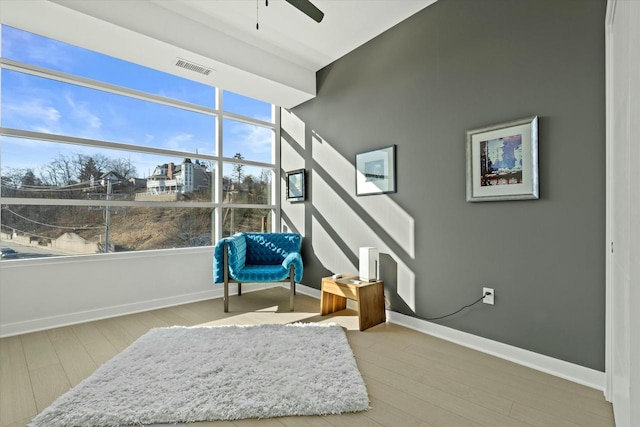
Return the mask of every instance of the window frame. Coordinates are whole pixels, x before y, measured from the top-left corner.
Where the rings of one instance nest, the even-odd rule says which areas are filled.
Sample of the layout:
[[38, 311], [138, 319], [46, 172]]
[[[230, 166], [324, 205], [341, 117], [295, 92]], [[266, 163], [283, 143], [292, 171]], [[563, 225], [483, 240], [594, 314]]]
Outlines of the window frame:
[[[232, 112], [223, 111], [223, 88], [215, 86], [216, 108], [211, 108], [146, 92], [17, 61], [0, 57], [0, 70], [4, 69], [110, 93], [212, 116], [216, 120], [215, 141], [211, 141], [215, 148], [215, 154], [205, 154], [116, 142], [54, 134], [4, 127], [0, 126], [0, 136], [38, 140], [100, 148], [176, 157], [191, 158], [212, 162], [215, 166], [211, 202], [186, 202], [95, 200], [63, 199], [41, 199], [0, 196], [0, 205], [29, 205], [127, 207], [212, 208], [212, 242], [213, 246], [223, 236], [222, 212], [226, 208], [270, 209], [272, 214], [271, 231], [276, 231], [281, 225], [280, 182], [281, 178], [280, 157], [280, 130], [281, 108], [271, 103], [273, 123]], [[259, 204], [223, 203], [223, 165], [228, 162], [249, 166], [273, 169], [273, 182], [271, 186], [271, 198], [269, 204]], [[268, 128], [274, 132], [274, 158], [272, 163], [223, 157], [223, 123], [227, 119]], [[158, 250], [176, 250], [174, 249], [154, 249]]]

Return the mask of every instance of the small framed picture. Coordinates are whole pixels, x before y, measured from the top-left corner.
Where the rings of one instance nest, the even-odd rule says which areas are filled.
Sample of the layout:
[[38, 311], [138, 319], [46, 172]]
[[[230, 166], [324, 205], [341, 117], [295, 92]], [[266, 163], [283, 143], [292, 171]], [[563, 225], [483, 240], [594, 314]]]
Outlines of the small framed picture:
[[305, 199], [305, 169], [298, 169], [290, 172], [286, 172], [286, 197], [289, 202], [303, 202]]
[[515, 200], [539, 198], [538, 159], [538, 117], [534, 116], [518, 120], [468, 131], [466, 145], [466, 201], [473, 202]]
[[356, 196], [392, 193], [396, 192], [396, 146], [392, 145], [378, 149], [356, 154], [355, 162], [356, 164]]

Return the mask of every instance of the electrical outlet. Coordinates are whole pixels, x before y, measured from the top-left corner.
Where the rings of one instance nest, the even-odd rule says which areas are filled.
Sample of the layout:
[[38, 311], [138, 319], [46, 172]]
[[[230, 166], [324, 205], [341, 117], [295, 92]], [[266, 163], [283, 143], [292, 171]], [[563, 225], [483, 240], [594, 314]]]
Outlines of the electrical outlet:
[[495, 293], [494, 289], [492, 288], [483, 287], [483, 294], [484, 298], [483, 299], [483, 303], [487, 304], [494, 305], [494, 301]]

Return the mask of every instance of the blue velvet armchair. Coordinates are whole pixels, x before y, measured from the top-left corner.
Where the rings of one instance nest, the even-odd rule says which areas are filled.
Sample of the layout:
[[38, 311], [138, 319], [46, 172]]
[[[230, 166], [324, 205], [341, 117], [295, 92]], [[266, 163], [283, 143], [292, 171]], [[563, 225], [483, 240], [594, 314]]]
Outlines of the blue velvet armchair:
[[290, 282], [290, 311], [294, 311], [295, 283], [302, 279], [303, 271], [303, 265], [300, 253], [301, 241], [301, 235], [296, 233], [238, 233], [230, 237], [219, 240], [214, 250], [214, 283], [224, 283], [224, 311], [228, 313], [229, 289], [229, 282], [238, 282], [238, 295], [241, 295], [241, 282]]

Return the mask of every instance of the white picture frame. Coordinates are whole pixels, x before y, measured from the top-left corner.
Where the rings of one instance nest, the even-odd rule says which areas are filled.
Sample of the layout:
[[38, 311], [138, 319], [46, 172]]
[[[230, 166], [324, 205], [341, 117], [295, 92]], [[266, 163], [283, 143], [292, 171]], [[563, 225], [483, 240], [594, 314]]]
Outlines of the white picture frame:
[[526, 118], [467, 131], [466, 136], [466, 201], [471, 202], [498, 201], [532, 199], [539, 199], [538, 152], [538, 116], [531, 116]]
[[356, 170], [356, 195], [358, 196], [393, 193], [396, 192], [396, 145], [390, 146], [356, 154], [355, 160]]

